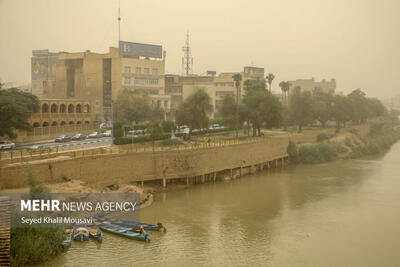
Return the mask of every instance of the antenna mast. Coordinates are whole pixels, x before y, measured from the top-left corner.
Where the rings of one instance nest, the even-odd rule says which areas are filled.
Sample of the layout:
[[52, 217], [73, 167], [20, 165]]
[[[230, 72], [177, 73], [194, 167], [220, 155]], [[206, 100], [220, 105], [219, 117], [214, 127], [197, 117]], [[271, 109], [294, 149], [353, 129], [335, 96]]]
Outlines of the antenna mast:
[[187, 31], [187, 38], [185, 44], [186, 45], [182, 47], [183, 54], [182, 61], [182, 73], [187, 76], [192, 73], [193, 67], [193, 58], [191, 55], [191, 48], [189, 45], [189, 31]]
[[118, 8], [118, 46], [119, 48], [120, 36], [120, 23], [121, 19], [120, 14], [120, 0], [119, 0], [118, 5], [119, 3]]

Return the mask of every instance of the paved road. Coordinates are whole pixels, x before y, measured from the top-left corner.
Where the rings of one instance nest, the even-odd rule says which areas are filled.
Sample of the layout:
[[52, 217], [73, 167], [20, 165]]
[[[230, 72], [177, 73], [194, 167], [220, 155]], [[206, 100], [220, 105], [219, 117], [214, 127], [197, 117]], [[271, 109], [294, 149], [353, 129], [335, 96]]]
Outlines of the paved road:
[[[40, 145], [43, 148], [53, 147], [57, 147], [58, 146], [61, 151], [65, 151], [74, 150], [78, 148], [91, 148], [103, 146], [111, 145], [111, 137], [102, 137], [104, 138], [88, 139], [84, 140], [67, 142], [63, 143], [56, 143], [52, 141], [46, 142], [37, 143], [36, 145]], [[27, 149], [33, 144], [29, 145], [19, 146], [12, 151]], [[8, 152], [10, 151], [6, 151], [4, 152]]]

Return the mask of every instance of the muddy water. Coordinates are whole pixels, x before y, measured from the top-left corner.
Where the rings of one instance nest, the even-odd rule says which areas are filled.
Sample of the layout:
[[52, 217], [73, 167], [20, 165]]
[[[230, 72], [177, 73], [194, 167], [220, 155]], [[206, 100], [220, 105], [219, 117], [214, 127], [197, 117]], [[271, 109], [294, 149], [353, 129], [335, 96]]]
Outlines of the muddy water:
[[118, 237], [105, 233], [103, 244], [99, 246], [94, 241], [82, 243], [74, 242], [68, 252], [41, 266], [400, 266], [400, 142], [387, 153], [378, 157], [359, 160], [339, 161], [320, 165], [294, 166], [276, 171], [267, 171], [235, 180], [194, 186], [186, 190], [170, 192], [156, 196], [155, 204], [141, 211], [142, 221], [153, 223], [160, 221], [168, 227], [168, 233], [151, 233], [152, 242], [147, 244]]

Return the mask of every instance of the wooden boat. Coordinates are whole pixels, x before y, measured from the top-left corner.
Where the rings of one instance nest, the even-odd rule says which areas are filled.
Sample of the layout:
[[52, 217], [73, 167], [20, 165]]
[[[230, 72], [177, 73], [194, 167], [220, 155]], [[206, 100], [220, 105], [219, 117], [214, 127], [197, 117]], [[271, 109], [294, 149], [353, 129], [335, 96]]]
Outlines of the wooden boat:
[[131, 228], [133, 232], [134, 231], [139, 231], [139, 227], [142, 226], [145, 230], [150, 231], [162, 231], [166, 232], [166, 228], [160, 223], [157, 223], [157, 225], [144, 223], [132, 221], [126, 221], [117, 219], [101, 217], [94, 217], [95, 222], [99, 223], [106, 222], [124, 227]]
[[[107, 222], [103, 222], [98, 224], [101, 230], [111, 233], [128, 238], [141, 241], [146, 241], [145, 235], [142, 234], [138, 232], [132, 231], [132, 229], [130, 228], [124, 227], [117, 225], [112, 224]], [[150, 241], [150, 239], [147, 235], [147, 241], [151, 242]]]
[[86, 224], [74, 224], [72, 234], [73, 239], [77, 241], [85, 241], [89, 240], [89, 232], [88, 228]]
[[95, 240], [100, 241], [98, 242], [102, 242], [102, 233], [97, 225], [89, 225], [88, 228], [89, 232], [89, 236]]
[[63, 240], [61, 244], [61, 247], [64, 249], [66, 249], [70, 247], [71, 246], [72, 236], [72, 229], [65, 229], [63, 236], [64, 239]]

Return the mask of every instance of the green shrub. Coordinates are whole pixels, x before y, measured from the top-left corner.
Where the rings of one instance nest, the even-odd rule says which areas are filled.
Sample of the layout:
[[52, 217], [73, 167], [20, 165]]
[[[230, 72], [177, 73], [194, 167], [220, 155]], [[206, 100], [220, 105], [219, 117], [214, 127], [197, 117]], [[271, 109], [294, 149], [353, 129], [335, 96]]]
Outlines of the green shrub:
[[48, 260], [62, 251], [61, 246], [60, 246], [63, 239], [63, 229], [59, 228], [37, 228], [29, 227], [19, 228], [11, 227], [11, 248], [10, 252], [11, 260], [11, 266], [23, 266], [28, 263], [33, 264], [43, 262]]
[[[48, 260], [62, 251], [61, 247], [61, 243], [63, 240], [63, 234], [64, 230], [60, 228], [43, 227], [39, 228], [33, 227], [22, 227], [24, 228], [11, 227], [11, 239], [10, 256], [11, 266], [23, 266], [28, 263], [33, 264], [43, 262]], [[25, 179], [30, 188], [30, 195], [34, 194], [34, 199], [45, 198], [50, 191], [42, 182], [30, 166], [25, 168]], [[11, 218], [12, 222], [17, 219], [20, 220], [20, 216], [12, 213]]]
[[117, 121], [115, 123], [114, 121], [113, 130], [113, 135], [115, 139], [116, 137], [116, 139], [123, 136], [124, 132], [123, 130], [122, 123]]
[[328, 135], [325, 133], [321, 133], [317, 135], [317, 142], [322, 142], [329, 139]]
[[162, 127], [163, 131], [167, 133], [171, 133], [175, 128], [175, 123], [172, 121], [168, 120], [164, 120], [163, 122], [162, 120]]
[[[115, 143], [116, 145], [131, 144], [133, 140], [133, 143], [137, 143], [148, 142], [153, 141], [150, 135], [143, 135], [141, 136], [133, 137], [133, 139], [132, 141], [132, 136], [125, 136], [115, 139]], [[163, 140], [171, 138], [171, 134], [167, 133], [165, 134], [164, 134], [158, 139], [156, 140]]]
[[324, 143], [320, 143], [320, 144], [309, 145], [305, 146], [301, 146], [298, 151], [299, 151], [299, 156], [300, 162], [309, 164], [312, 163], [320, 163], [330, 161], [336, 158], [337, 154], [337, 151], [333, 145]]
[[370, 128], [369, 135], [372, 136], [377, 136], [382, 135], [384, 134], [383, 129], [383, 124], [381, 123], [374, 123]]
[[289, 158], [293, 160], [297, 160], [298, 158], [298, 152], [297, 147], [294, 141], [292, 140], [290, 140], [287, 147], [287, 152], [289, 156]]
[[149, 124], [149, 122], [142, 122], [144, 123], [139, 123], [133, 126], [131, 130], [133, 129], [134, 130], [142, 130], [147, 129], [147, 128]]

